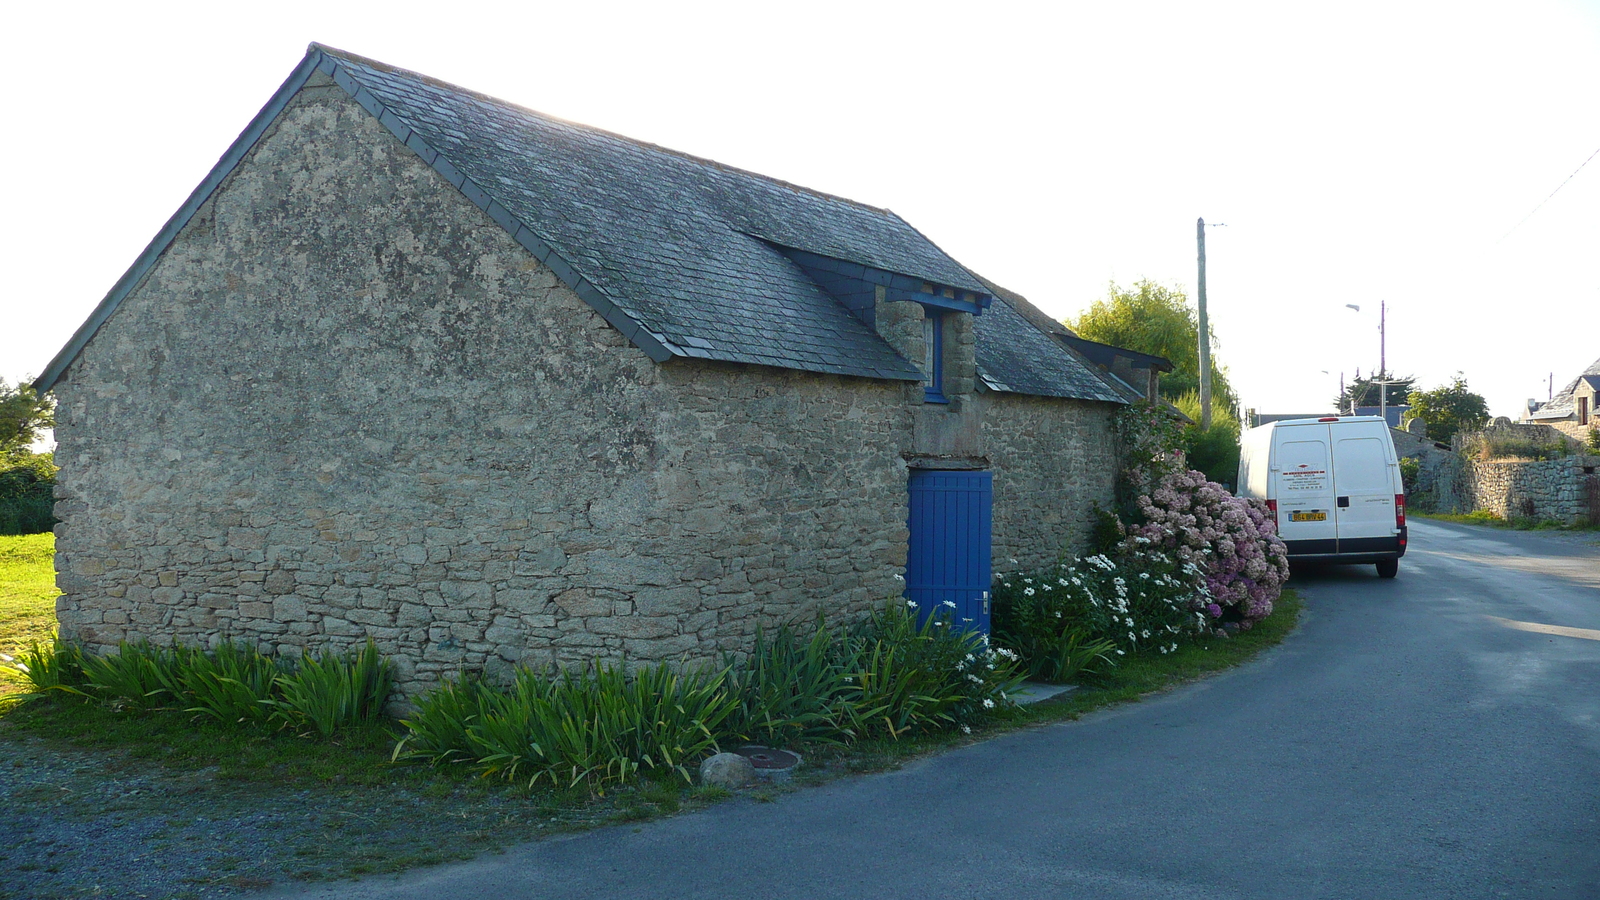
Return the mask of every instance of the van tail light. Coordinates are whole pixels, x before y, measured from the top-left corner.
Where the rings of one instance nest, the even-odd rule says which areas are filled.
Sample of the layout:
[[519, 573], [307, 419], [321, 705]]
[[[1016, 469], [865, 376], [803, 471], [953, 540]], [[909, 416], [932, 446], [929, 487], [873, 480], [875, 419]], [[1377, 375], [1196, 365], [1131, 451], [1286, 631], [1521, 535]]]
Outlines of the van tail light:
[[1405, 530], [1406, 523], [1405, 518], [1406, 503], [1404, 494], [1395, 494], [1395, 506], [1396, 528], [1400, 530], [1400, 545], [1404, 548], [1406, 539]]
[[1278, 505], [1276, 499], [1267, 499], [1266, 502], [1268, 508], [1272, 515], [1275, 526], [1279, 526], [1278, 513]]

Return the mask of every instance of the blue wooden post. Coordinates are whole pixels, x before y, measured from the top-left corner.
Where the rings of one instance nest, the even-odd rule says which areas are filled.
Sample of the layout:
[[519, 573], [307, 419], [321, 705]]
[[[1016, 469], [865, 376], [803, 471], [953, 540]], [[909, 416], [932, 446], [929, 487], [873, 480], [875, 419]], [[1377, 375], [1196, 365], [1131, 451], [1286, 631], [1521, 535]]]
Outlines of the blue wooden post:
[[985, 471], [956, 471], [913, 469], [909, 481], [909, 538], [905, 596], [918, 604], [920, 614], [948, 615], [957, 626], [989, 632], [990, 621], [988, 595], [991, 585], [992, 473]]

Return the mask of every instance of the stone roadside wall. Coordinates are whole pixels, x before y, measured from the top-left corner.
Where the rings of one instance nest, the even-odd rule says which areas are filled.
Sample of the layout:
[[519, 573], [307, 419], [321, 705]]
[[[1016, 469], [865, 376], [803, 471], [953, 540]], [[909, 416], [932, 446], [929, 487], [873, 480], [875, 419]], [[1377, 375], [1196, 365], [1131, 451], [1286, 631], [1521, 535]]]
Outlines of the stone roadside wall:
[[1504, 518], [1527, 517], [1572, 524], [1600, 520], [1600, 511], [1592, 508], [1600, 456], [1575, 456], [1543, 461], [1513, 460], [1478, 460], [1456, 453], [1440, 474], [1436, 505], [1439, 512], [1460, 513], [1487, 510]]
[[1451, 464], [1454, 452], [1422, 435], [1399, 429], [1391, 429], [1391, 436], [1399, 459], [1412, 458], [1418, 461], [1418, 470], [1414, 484], [1407, 484], [1407, 503], [1420, 511], [1432, 511], [1436, 505], [1441, 476]]
[[[58, 614], [63, 635], [102, 652], [127, 639], [207, 645], [233, 638], [279, 654], [354, 647], [370, 639], [396, 664], [400, 691], [413, 697], [449, 672], [615, 661], [704, 659], [747, 648], [757, 626], [816, 614], [849, 619], [900, 591], [906, 548], [907, 458], [918, 450], [920, 386], [726, 364], [649, 360], [344, 94], [313, 80], [188, 226], [58, 383]], [[980, 434], [990, 448], [953, 440], [996, 465], [996, 557], [1051, 557], [1088, 527], [1086, 508], [1110, 496], [1109, 405], [1000, 396]], [[973, 394], [953, 406], [950, 435], [975, 435]]]

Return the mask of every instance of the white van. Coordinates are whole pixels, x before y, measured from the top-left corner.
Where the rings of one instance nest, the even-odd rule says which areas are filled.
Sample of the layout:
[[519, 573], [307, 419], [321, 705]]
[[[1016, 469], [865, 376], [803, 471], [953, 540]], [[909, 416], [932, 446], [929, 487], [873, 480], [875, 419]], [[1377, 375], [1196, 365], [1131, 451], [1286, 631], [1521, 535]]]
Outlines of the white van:
[[1341, 416], [1276, 421], [1242, 433], [1237, 496], [1265, 500], [1276, 516], [1279, 535], [1286, 543], [1291, 560], [1315, 560], [1344, 563], [1375, 563], [1380, 577], [1394, 578], [1407, 544], [1404, 495], [1397, 455], [1386, 423], [1378, 416]]

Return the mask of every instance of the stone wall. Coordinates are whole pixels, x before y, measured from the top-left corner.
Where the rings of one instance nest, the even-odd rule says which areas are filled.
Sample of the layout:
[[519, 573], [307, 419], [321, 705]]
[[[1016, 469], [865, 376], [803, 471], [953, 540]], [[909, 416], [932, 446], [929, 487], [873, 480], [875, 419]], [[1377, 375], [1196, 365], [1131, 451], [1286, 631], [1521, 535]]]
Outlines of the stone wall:
[[898, 384], [751, 367], [649, 360], [339, 91], [304, 91], [82, 354], [60, 386], [59, 613], [63, 634], [99, 649], [137, 638], [205, 644], [228, 636], [277, 652], [378, 641], [410, 693], [450, 670], [614, 658], [673, 659], [744, 647], [757, 623], [821, 610], [849, 616], [896, 592], [905, 550], [906, 468], [900, 456], [911, 422]]
[[996, 572], [1039, 567], [1055, 562], [1062, 554], [1082, 551], [1093, 524], [1095, 506], [1112, 509], [1117, 465], [1112, 420], [1117, 407], [1102, 403], [986, 392], [983, 396], [983, 434], [986, 452], [994, 471], [993, 555]]
[[1441, 475], [1450, 465], [1455, 454], [1449, 447], [1431, 440], [1424, 435], [1405, 430], [1391, 429], [1391, 435], [1398, 457], [1417, 459], [1418, 469], [1415, 484], [1406, 484], [1408, 505], [1420, 511], [1432, 511], [1437, 504], [1438, 490]]
[[1549, 427], [1553, 428], [1572, 440], [1586, 446], [1591, 437], [1597, 431], [1597, 426], [1592, 424], [1580, 425], [1575, 419], [1568, 421], [1549, 422]]
[[[921, 385], [684, 360], [653, 363], [338, 89], [312, 81], [201, 210], [58, 382], [58, 614], [63, 635], [102, 652], [127, 639], [207, 645], [233, 638], [276, 653], [355, 647], [370, 638], [396, 665], [401, 692], [414, 696], [448, 672], [617, 660], [705, 659], [748, 647], [757, 626], [817, 614], [849, 619], [900, 591], [906, 548], [908, 457], [958, 457], [996, 468], [995, 555], [1044, 563], [1087, 529], [1092, 505], [1111, 498], [1110, 404], [962, 393], [938, 409], [921, 403]], [[947, 389], [971, 391], [971, 322], [952, 321], [947, 342]]]
[[1439, 512], [1460, 513], [1487, 510], [1505, 518], [1526, 517], [1571, 524], [1600, 521], [1600, 509], [1593, 509], [1600, 456], [1575, 456], [1543, 461], [1513, 460], [1481, 460], [1457, 453], [1441, 472], [1436, 505]]

